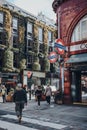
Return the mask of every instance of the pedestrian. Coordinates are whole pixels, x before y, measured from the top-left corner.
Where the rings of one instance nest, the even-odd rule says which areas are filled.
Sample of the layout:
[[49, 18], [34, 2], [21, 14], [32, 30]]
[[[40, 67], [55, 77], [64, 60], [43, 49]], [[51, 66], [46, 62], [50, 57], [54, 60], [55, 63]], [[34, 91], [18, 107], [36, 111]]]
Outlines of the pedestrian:
[[6, 102], [6, 98], [7, 90], [5, 86], [6, 85], [1, 85], [2, 88], [1, 89], [2, 99], [4, 104]]
[[40, 85], [37, 87], [36, 93], [35, 91], [35, 94], [37, 98], [38, 106], [40, 106], [40, 103], [42, 95], [42, 89]]
[[50, 86], [51, 85], [47, 85], [45, 92], [46, 96], [46, 100], [48, 104], [50, 104], [52, 92], [52, 90]]
[[24, 108], [25, 103], [27, 106], [27, 95], [25, 91], [22, 87], [22, 85], [20, 82], [17, 86], [15, 91], [13, 95], [13, 100], [15, 103], [15, 111], [18, 118], [19, 123], [21, 123], [22, 116], [22, 112]]

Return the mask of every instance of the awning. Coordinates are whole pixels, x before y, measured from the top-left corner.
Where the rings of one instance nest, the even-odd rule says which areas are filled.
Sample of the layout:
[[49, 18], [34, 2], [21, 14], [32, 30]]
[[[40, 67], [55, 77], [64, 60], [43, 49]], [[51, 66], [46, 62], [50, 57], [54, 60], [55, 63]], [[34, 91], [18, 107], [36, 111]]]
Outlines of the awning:
[[68, 63], [78, 63], [87, 62], [87, 53], [83, 53], [85, 54], [79, 54], [70, 56], [70, 58], [65, 62]]

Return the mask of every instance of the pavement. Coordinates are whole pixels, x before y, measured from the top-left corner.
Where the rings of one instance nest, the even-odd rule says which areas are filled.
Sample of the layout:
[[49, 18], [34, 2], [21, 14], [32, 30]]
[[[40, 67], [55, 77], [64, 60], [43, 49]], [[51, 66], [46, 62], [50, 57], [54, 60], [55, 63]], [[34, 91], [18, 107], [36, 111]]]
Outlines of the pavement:
[[[6, 128], [8, 128], [7, 130], [39, 130], [87, 130], [87, 106], [71, 105], [67, 105], [61, 104], [63, 105], [54, 104], [53, 100], [51, 100], [51, 105], [48, 105], [46, 101], [41, 101], [41, 105], [39, 108], [33, 96], [33, 98], [30, 100], [29, 100], [27, 105], [23, 111], [23, 120], [21, 125], [20, 126], [17, 122], [17, 119], [15, 115], [15, 104], [12, 102], [10, 102], [2, 103], [0, 99], [0, 127], [3, 129], [0, 129], [1, 130], [6, 130]], [[14, 123], [15, 125], [15, 129], [14, 128]], [[13, 129], [10, 128], [12, 128], [13, 126]], [[9, 124], [9, 128], [8, 126]]]

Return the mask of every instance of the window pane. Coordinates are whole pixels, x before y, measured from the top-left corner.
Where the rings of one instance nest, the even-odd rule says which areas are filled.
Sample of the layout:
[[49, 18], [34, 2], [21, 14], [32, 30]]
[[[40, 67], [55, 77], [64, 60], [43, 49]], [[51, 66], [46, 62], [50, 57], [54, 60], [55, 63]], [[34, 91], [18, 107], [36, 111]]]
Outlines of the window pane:
[[3, 12], [0, 12], [0, 23], [3, 23]]
[[13, 59], [14, 63], [14, 67], [18, 68], [16, 67], [18, 67], [19, 55], [20, 54], [14, 53], [14, 61]]
[[53, 41], [53, 36], [51, 31], [48, 31], [48, 40], [49, 46], [51, 46]]
[[83, 21], [81, 23], [81, 35], [82, 39], [87, 39], [87, 20]]
[[27, 26], [27, 32], [33, 33], [32, 32], [32, 23], [28, 23]]
[[74, 42], [82, 40], [87, 39], [87, 15], [83, 17], [79, 22], [74, 29], [73, 34], [72, 32], [71, 42]]
[[18, 27], [18, 20], [15, 18], [13, 18], [13, 29], [17, 29]]
[[16, 48], [18, 47], [18, 37], [17, 36], [13, 36], [13, 47]]
[[39, 27], [39, 41], [41, 41], [42, 43], [43, 39], [43, 32], [42, 28]]
[[33, 44], [32, 40], [30, 39], [28, 39], [27, 42], [27, 48], [28, 52], [30, 50], [32, 50]]

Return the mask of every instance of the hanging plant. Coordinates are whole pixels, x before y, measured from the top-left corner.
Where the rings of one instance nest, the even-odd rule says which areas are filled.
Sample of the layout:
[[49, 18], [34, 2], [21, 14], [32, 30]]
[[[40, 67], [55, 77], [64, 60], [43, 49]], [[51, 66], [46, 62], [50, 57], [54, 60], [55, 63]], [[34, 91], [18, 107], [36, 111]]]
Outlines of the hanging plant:
[[35, 61], [33, 64], [32, 68], [34, 71], [38, 71], [41, 70], [41, 66], [40, 66], [39, 62]]
[[41, 68], [40, 64], [39, 63], [39, 59], [38, 54], [39, 48], [38, 37], [35, 37], [34, 40], [34, 60], [33, 67], [32, 65], [33, 70], [39, 71]]
[[26, 59], [22, 59], [20, 62], [20, 70], [26, 69]]
[[9, 47], [6, 51], [5, 49], [4, 56], [3, 62], [4, 60], [3, 65], [3, 69], [4, 71], [8, 71], [12, 72], [13, 70], [13, 53], [10, 49]]
[[5, 18], [4, 23], [5, 27], [4, 25], [5, 36], [7, 45], [10, 45], [11, 47], [11, 39], [12, 31], [11, 33], [12, 29], [11, 25], [12, 17], [10, 13], [10, 11], [6, 10], [4, 10], [5, 14]]
[[23, 26], [19, 26], [19, 43], [24, 43], [24, 41], [25, 29]]
[[46, 55], [47, 57], [48, 53], [48, 46], [45, 42], [43, 45], [43, 51], [44, 55]]
[[45, 57], [44, 60], [44, 71], [48, 72], [49, 70], [50, 72], [50, 63], [47, 57]]
[[44, 43], [47, 43], [48, 41], [48, 31], [46, 26], [44, 29]]
[[38, 37], [35, 37], [34, 40], [34, 49], [33, 49], [35, 53], [38, 53], [39, 49], [39, 46]]
[[44, 61], [44, 71], [47, 71], [45, 72], [50, 71], [50, 63], [48, 59], [48, 45], [46, 44], [45, 43], [43, 48], [44, 58], [45, 56], [43, 63]]

